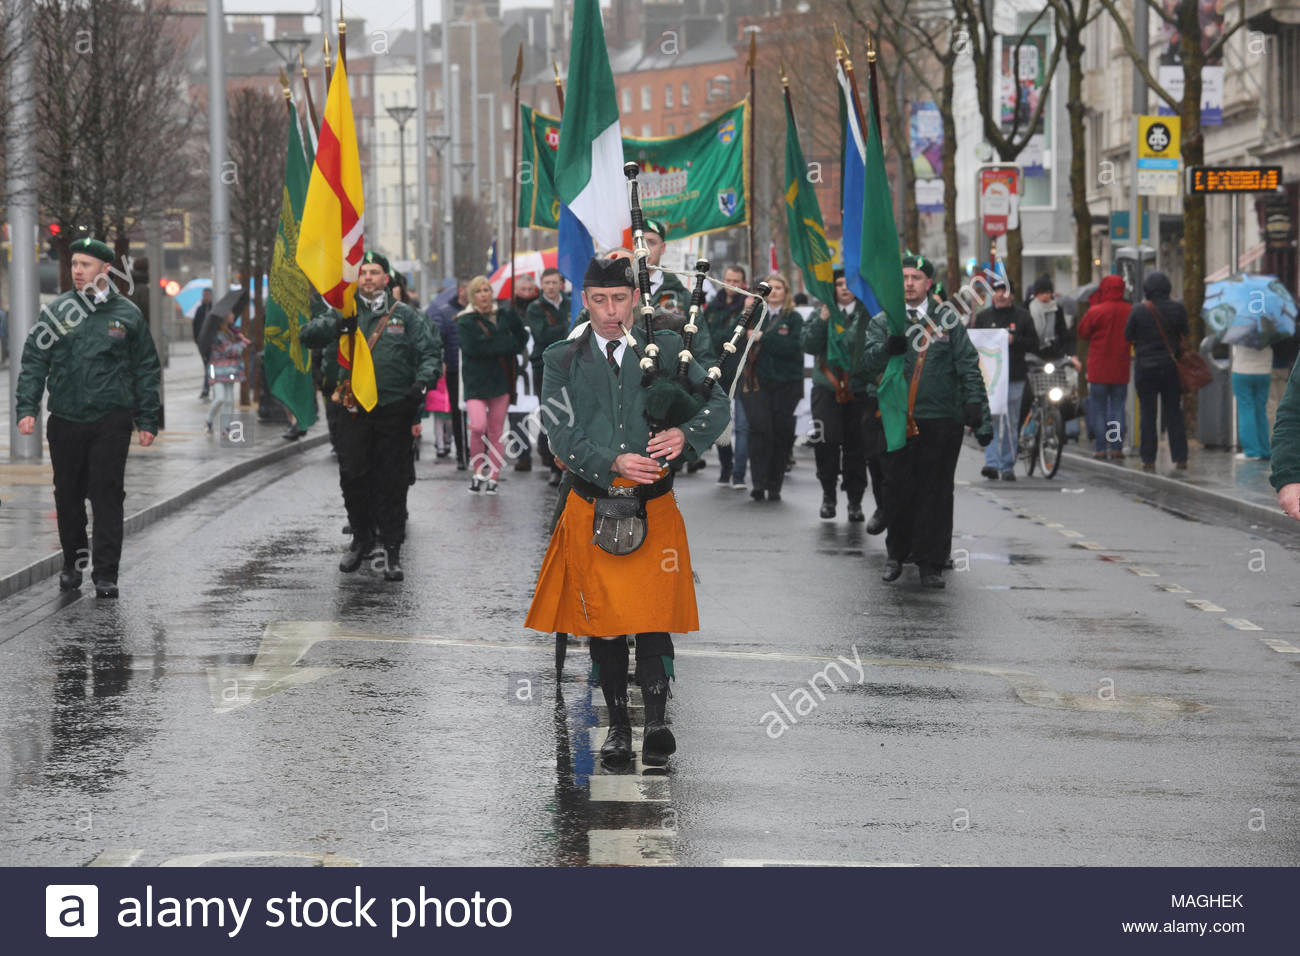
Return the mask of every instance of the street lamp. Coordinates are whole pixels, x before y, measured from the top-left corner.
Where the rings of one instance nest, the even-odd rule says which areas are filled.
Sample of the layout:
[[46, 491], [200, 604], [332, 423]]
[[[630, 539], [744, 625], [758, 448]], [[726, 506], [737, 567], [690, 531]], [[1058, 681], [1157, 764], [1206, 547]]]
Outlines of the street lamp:
[[404, 155], [404, 130], [406, 124], [416, 112], [415, 108], [411, 106], [395, 106], [387, 108], [389, 115], [399, 126], [400, 207], [401, 213], [401, 237], [402, 257], [404, 261], [409, 260], [406, 211], [406, 173]]
[[269, 44], [286, 65], [291, 68], [298, 62], [299, 55], [305, 51], [312, 41], [305, 37], [278, 37], [268, 40]]

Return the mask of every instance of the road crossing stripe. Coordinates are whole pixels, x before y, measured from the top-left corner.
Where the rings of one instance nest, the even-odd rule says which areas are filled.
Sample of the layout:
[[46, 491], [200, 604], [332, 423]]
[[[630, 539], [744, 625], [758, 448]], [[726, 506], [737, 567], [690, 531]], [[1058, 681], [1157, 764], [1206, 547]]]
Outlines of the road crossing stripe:
[[1177, 584], [1162, 583], [1156, 586], [1160, 589], [1172, 593], [1192, 593], [1189, 589]]
[[1091, 541], [1083, 541], [1075, 543], [1077, 547], [1093, 551], [1106, 550], [1099, 543]]
[[1070, 529], [1061, 529], [1057, 532], [1064, 536], [1072, 538], [1082, 538], [1084, 534]]
[[628, 774], [594, 774], [589, 779], [589, 799], [594, 802], [637, 802], [668, 803], [670, 799], [668, 776], [644, 776]]
[[1260, 640], [1275, 651], [1279, 653], [1300, 653], [1300, 648], [1297, 647], [1284, 640], [1272, 638], [1261, 638]]
[[1224, 612], [1226, 609], [1204, 599], [1188, 599], [1185, 603], [1202, 611], [1211, 612]]
[[1158, 573], [1144, 567], [1130, 566], [1126, 569], [1137, 576], [1148, 577], [1159, 577]]
[[136, 849], [106, 849], [86, 866], [91, 867], [131, 867], [142, 854], [144, 850]]
[[669, 829], [618, 829], [614, 830], [588, 830], [588, 865], [629, 866], [675, 865], [676, 861], [673, 853], [676, 831]]
[[1242, 630], [1262, 630], [1264, 629], [1246, 619], [1229, 619], [1225, 618], [1224, 621], [1235, 629]]

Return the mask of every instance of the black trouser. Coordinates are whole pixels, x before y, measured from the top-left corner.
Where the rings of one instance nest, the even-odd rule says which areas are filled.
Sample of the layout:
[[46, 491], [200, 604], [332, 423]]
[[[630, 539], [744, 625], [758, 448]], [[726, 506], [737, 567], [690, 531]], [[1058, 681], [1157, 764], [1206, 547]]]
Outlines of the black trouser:
[[341, 415], [347, 414], [342, 406], [332, 400], [334, 386], [326, 382], [322, 387], [322, 395], [324, 400], [326, 421], [331, 445], [337, 453], [338, 445], [338, 428]]
[[[537, 448], [540, 460], [546, 464], [554, 474], [560, 471], [555, 463], [553, 455], [550, 450], [548, 435], [543, 431], [539, 431], [538, 436]], [[536, 392], [541, 403], [542, 388], [544, 377], [544, 366], [536, 363], [533, 367], [534, 380]], [[538, 413], [539, 424], [545, 424], [547, 418], [546, 414]]]
[[753, 489], [780, 493], [784, 481], [786, 465], [795, 438], [795, 422], [794, 411], [802, 395], [802, 381], [784, 383], [760, 383], [759, 390], [742, 392], [741, 399], [748, 420], [750, 469]]
[[867, 471], [876, 509], [883, 511], [885, 507], [885, 476], [883, 459], [887, 446], [882, 420], [877, 414], [878, 403], [873, 396], [866, 401], [863, 418], [864, 451]]
[[887, 530], [886, 545], [889, 558], [900, 561], [916, 561], [923, 573], [941, 571], [950, 553], [953, 517], [954, 475], [962, 444], [963, 423], [949, 419], [917, 419], [918, 435], [908, 440], [904, 447], [884, 455]]
[[459, 406], [459, 369], [449, 362], [444, 370], [449, 400], [454, 445], [458, 464], [466, 462], [464, 426], [464, 417]]
[[[117, 581], [123, 537], [124, 472], [133, 425], [130, 409], [118, 409], [92, 423], [76, 423], [51, 414], [47, 427], [53, 473], [59, 534], [65, 569], [85, 569], [87, 557], [93, 557], [93, 581], [113, 583]], [[94, 514], [93, 552], [88, 549], [85, 501], [88, 497]]]
[[1135, 374], [1135, 387], [1139, 402], [1140, 434], [1140, 455], [1143, 463], [1155, 463], [1159, 440], [1157, 422], [1157, 400], [1164, 408], [1163, 419], [1169, 435], [1171, 458], [1176, 463], [1188, 461], [1188, 452], [1185, 421], [1182, 411], [1182, 389], [1175, 364], [1171, 361], [1166, 364], [1152, 368], [1137, 367]]
[[[589, 637], [589, 653], [594, 665], [594, 677], [600, 684], [609, 704], [619, 699], [626, 700], [628, 651], [625, 636], [611, 638]], [[635, 635], [636, 676], [639, 683], [676, 677], [672, 663], [675, 656], [671, 635], [666, 632], [643, 632]]]
[[370, 413], [359, 408], [355, 414], [344, 411], [340, 417], [338, 432], [338, 459], [341, 487], [349, 523], [356, 534], [365, 535], [365, 529], [377, 528], [384, 544], [391, 546], [400, 545], [404, 539], [411, 433], [412, 401], [403, 399], [392, 403], [376, 406]]
[[842, 486], [850, 503], [859, 504], [867, 487], [867, 470], [864, 443], [863, 422], [866, 406], [865, 400], [861, 395], [846, 403], [837, 403], [834, 390], [823, 386], [814, 386], [812, 390], [811, 407], [819, 438], [814, 447], [817, 475], [825, 496], [833, 500], [836, 496], [836, 485], [842, 474]]

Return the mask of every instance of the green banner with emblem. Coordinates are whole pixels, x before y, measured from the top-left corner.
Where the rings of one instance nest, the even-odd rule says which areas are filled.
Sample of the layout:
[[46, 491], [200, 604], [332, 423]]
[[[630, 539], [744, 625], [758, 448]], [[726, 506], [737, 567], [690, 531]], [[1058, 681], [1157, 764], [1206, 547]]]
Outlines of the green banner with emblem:
[[[624, 160], [638, 162], [642, 171], [638, 179], [641, 203], [646, 216], [665, 222], [672, 240], [748, 224], [748, 185], [745, 157], [748, 144], [749, 106], [742, 102], [684, 135], [663, 138], [623, 137]], [[553, 184], [561, 120], [520, 105], [521, 168], [518, 219], [520, 227], [558, 231], [559, 197]]]

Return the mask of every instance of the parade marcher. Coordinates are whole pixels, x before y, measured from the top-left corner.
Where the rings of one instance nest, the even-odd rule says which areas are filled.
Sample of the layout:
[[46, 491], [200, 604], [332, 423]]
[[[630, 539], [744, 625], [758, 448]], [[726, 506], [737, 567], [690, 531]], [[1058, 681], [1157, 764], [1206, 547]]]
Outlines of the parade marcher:
[[[834, 274], [835, 304], [826, 304], [803, 325], [802, 349], [815, 357], [811, 398], [812, 418], [818, 431], [814, 451], [817, 474], [823, 493], [820, 517], [825, 520], [835, 519], [839, 487], [843, 487], [848, 503], [848, 521], [866, 521], [861, 502], [868, 487], [867, 441], [869, 424], [865, 417], [875, 411], [874, 380], [860, 367], [850, 371], [834, 365], [827, 359], [832, 320], [843, 327], [842, 338], [852, 343], [858, 334], [858, 323], [871, 321], [866, 306], [855, 298], [845, 279], [843, 269], [835, 269]], [[877, 511], [873, 515], [871, 533], [879, 533], [885, 520], [882, 476], [873, 470], [871, 483]]]
[[1277, 407], [1271, 441], [1272, 465], [1269, 481], [1277, 493], [1279, 505], [1284, 513], [1300, 521], [1300, 363], [1296, 363], [1293, 367], [1282, 399]]
[[910, 255], [903, 258], [904, 296], [907, 312], [907, 334], [891, 336], [886, 316], [878, 316], [868, 327], [864, 358], [868, 375], [881, 376], [892, 355], [905, 355], [904, 377], [908, 390], [908, 437], [904, 447], [884, 454], [888, 557], [881, 578], [890, 583], [901, 575], [903, 562], [917, 562], [923, 587], [944, 588], [943, 570], [951, 548], [955, 470], [960, 453], [964, 427], [976, 428], [981, 444], [986, 445], [993, 436], [987, 394], [977, 352], [961, 322], [944, 322], [940, 312], [927, 297], [931, 278], [925, 258]]
[[1138, 395], [1140, 426], [1140, 453], [1143, 471], [1154, 472], [1159, 439], [1157, 415], [1158, 402], [1164, 406], [1164, 419], [1168, 430], [1171, 456], [1178, 470], [1187, 469], [1188, 451], [1185, 422], [1182, 410], [1182, 388], [1175, 362], [1188, 332], [1188, 316], [1183, 304], [1171, 299], [1172, 283], [1162, 271], [1147, 273], [1143, 281], [1144, 301], [1133, 305], [1125, 329], [1125, 338], [1134, 344], [1135, 364], [1134, 384]]
[[207, 377], [209, 358], [205, 351], [200, 345], [200, 335], [203, 329], [205, 321], [213, 303], [213, 296], [211, 286], [202, 290], [200, 303], [197, 307], [192, 323], [193, 340], [199, 349], [200, 357], [203, 364], [204, 380], [202, 389], [198, 397], [203, 400], [210, 398], [210, 383]]
[[[115, 289], [109, 273], [114, 251], [102, 241], [83, 237], [71, 243], [72, 288], [45, 306], [25, 341], [14, 399], [20, 434], [32, 435], [47, 386], [49, 390], [47, 436], [49, 442], [63, 567], [58, 580], [61, 591], [80, 588], [88, 555], [93, 561], [92, 577], [97, 597], [116, 598], [123, 533], [124, 473], [132, 429], [138, 428], [141, 447], [152, 445], [160, 422], [160, 363], [150, 331], [137, 307]], [[86, 503], [89, 498], [94, 515], [93, 547], [88, 549]]]
[[[549, 347], [545, 356], [544, 402], [571, 403], [572, 416], [551, 424], [551, 447], [568, 468], [573, 485], [551, 539], [525, 625], [532, 629], [589, 636], [594, 678], [599, 681], [609, 713], [610, 728], [600, 752], [603, 760], [616, 766], [632, 759], [631, 728], [627, 697], [628, 634], [635, 634], [637, 675], [645, 710], [642, 763], [661, 767], [677, 747], [665, 719], [670, 680], [674, 677], [672, 634], [698, 630], [698, 615], [686, 531], [671, 490], [672, 472], [666, 465], [689, 449], [703, 453], [726, 426], [729, 403], [725, 391], [714, 387], [706, 404], [686, 423], [651, 434], [646, 417], [646, 389], [635, 357], [622, 337], [626, 329], [642, 347], [646, 344], [644, 329], [632, 322], [637, 295], [626, 260], [593, 259], [584, 276], [583, 302], [590, 314], [589, 324], [575, 337]], [[674, 332], [655, 332], [662, 368], [676, 367], [683, 341]], [[705, 370], [694, 360], [689, 365], [691, 382], [703, 382]], [[632, 534], [630, 547], [619, 538], [625, 528]], [[610, 530], [608, 545], [593, 531]]]
[[804, 365], [801, 337], [803, 321], [789, 297], [789, 284], [783, 275], [773, 274], [766, 280], [773, 290], [767, 299], [769, 316], [762, 330], [750, 333], [753, 340], [742, 381], [740, 396], [749, 424], [749, 448], [751, 460], [752, 499], [779, 501], [786, 471], [786, 465], [795, 437], [795, 408], [802, 397]]
[[[209, 361], [208, 369], [209, 379], [216, 392], [216, 397], [210, 406], [206, 418], [206, 431], [212, 435], [214, 423], [224, 413], [233, 414], [235, 405], [234, 392], [236, 383], [247, 381], [243, 355], [252, 342], [234, 325], [235, 313], [228, 313], [217, 318], [221, 324], [208, 349]], [[228, 433], [228, 426], [223, 425], [223, 433]]]
[[[644, 237], [648, 253], [647, 262], [649, 266], [651, 300], [655, 307], [678, 311], [685, 315], [689, 308], [690, 293], [676, 275], [664, 272], [659, 266], [665, 248], [668, 231], [667, 225], [658, 219], [646, 218]], [[707, 354], [707, 349], [693, 348], [697, 356]], [[697, 332], [697, 343], [702, 343], [704, 337]]]
[[[541, 298], [539, 284], [533, 273], [520, 273], [512, 284], [512, 305], [516, 314], [524, 321], [527, 329], [526, 318], [529, 308]], [[509, 428], [516, 434], [516, 442], [520, 450], [514, 464], [514, 470], [518, 472], [528, 472], [532, 470], [532, 447], [527, 428], [520, 427], [525, 417], [525, 413], [520, 411], [508, 411]], [[516, 370], [517, 377], [526, 379], [526, 387], [528, 377], [526, 364], [518, 363]], [[540, 388], [534, 377], [531, 383], [531, 394], [540, 396]], [[512, 392], [518, 392], [517, 383]], [[526, 354], [528, 349], [521, 350]]]
[[1032, 328], [1033, 320], [1028, 310], [1014, 301], [1013, 292], [1007, 279], [999, 275], [991, 279], [992, 305], [975, 315], [971, 327], [975, 329], [1006, 329], [1009, 334], [1009, 358], [1006, 412], [995, 420], [995, 438], [985, 449], [985, 464], [981, 471], [983, 478], [1016, 481], [1015, 467], [1018, 451], [1022, 404], [1027, 378], [1026, 352], [1031, 351], [1037, 341]]
[[473, 474], [469, 489], [471, 493], [497, 494], [499, 471], [505, 460], [502, 437], [509, 405], [514, 402], [518, 376], [518, 358], [527, 345], [527, 332], [518, 314], [509, 305], [499, 305], [494, 298], [490, 281], [480, 274], [468, 283], [469, 304], [457, 317], [461, 366], [461, 389], [468, 419], [470, 467]]
[[[304, 346], [325, 348], [325, 378], [339, 383], [331, 397], [345, 409], [338, 422], [338, 460], [342, 492], [353, 539], [338, 568], [347, 574], [356, 571], [373, 548], [377, 531], [384, 550], [384, 578], [393, 582], [404, 579], [399, 550], [404, 541], [412, 420], [423, 403], [426, 389], [437, 383], [441, 360], [441, 343], [424, 317], [388, 294], [389, 264], [383, 255], [367, 250], [360, 265], [354, 317], [344, 318], [333, 308], [301, 329], [300, 340]], [[366, 338], [372, 357], [379, 401], [369, 412], [360, 406], [351, 389], [350, 373], [338, 361], [338, 339], [359, 329]]]
[[1125, 283], [1121, 276], [1111, 275], [1102, 278], [1098, 288], [1089, 299], [1089, 307], [1078, 323], [1077, 337], [1089, 342], [1086, 372], [1088, 387], [1088, 403], [1095, 446], [1094, 458], [1119, 460], [1125, 458], [1123, 449], [1127, 423], [1125, 409], [1131, 362], [1131, 346], [1123, 334], [1131, 308], [1124, 300]]
[[[460, 404], [459, 329], [456, 318], [468, 303], [468, 279], [456, 279], [456, 287], [451, 297], [443, 304], [436, 299], [425, 313], [435, 321], [442, 338], [444, 367], [450, 410], [449, 414], [458, 470], [463, 471], [467, 466], [465, 423]], [[445, 456], [439, 451], [439, 457]]]
[[[701, 338], [707, 327], [709, 343], [718, 343], [716, 352], [702, 342], [694, 352], [707, 362], [720, 358], [721, 344], [729, 339], [738, 318], [748, 298], [727, 288], [721, 288], [708, 303], [701, 328]], [[732, 405], [732, 443], [717, 445], [721, 468], [717, 483], [738, 490], [746, 490], [745, 476], [748, 460], [748, 434], [747, 421], [741, 404], [738, 399]], [[731, 264], [724, 270], [723, 281], [732, 287], [747, 288], [747, 271], [740, 264]], [[725, 375], [720, 387], [730, 388], [731, 377]]]
[[[569, 331], [571, 304], [570, 299], [564, 292], [564, 277], [558, 268], [548, 267], [543, 272], [541, 279], [541, 293], [528, 307], [525, 319], [532, 337], [530, 358], [534, 391], [540, 398], [544, 385], [544, 367], [543, 352], [551, 345], [567, 337]], [[562, 472], [555, 463], [549, 449], [548, 437], [545, 432], [538, 432], [538, 451], [541, 461], [549, 465], [551, 473], [549, 483], [553, 488], [560, 484]]]

